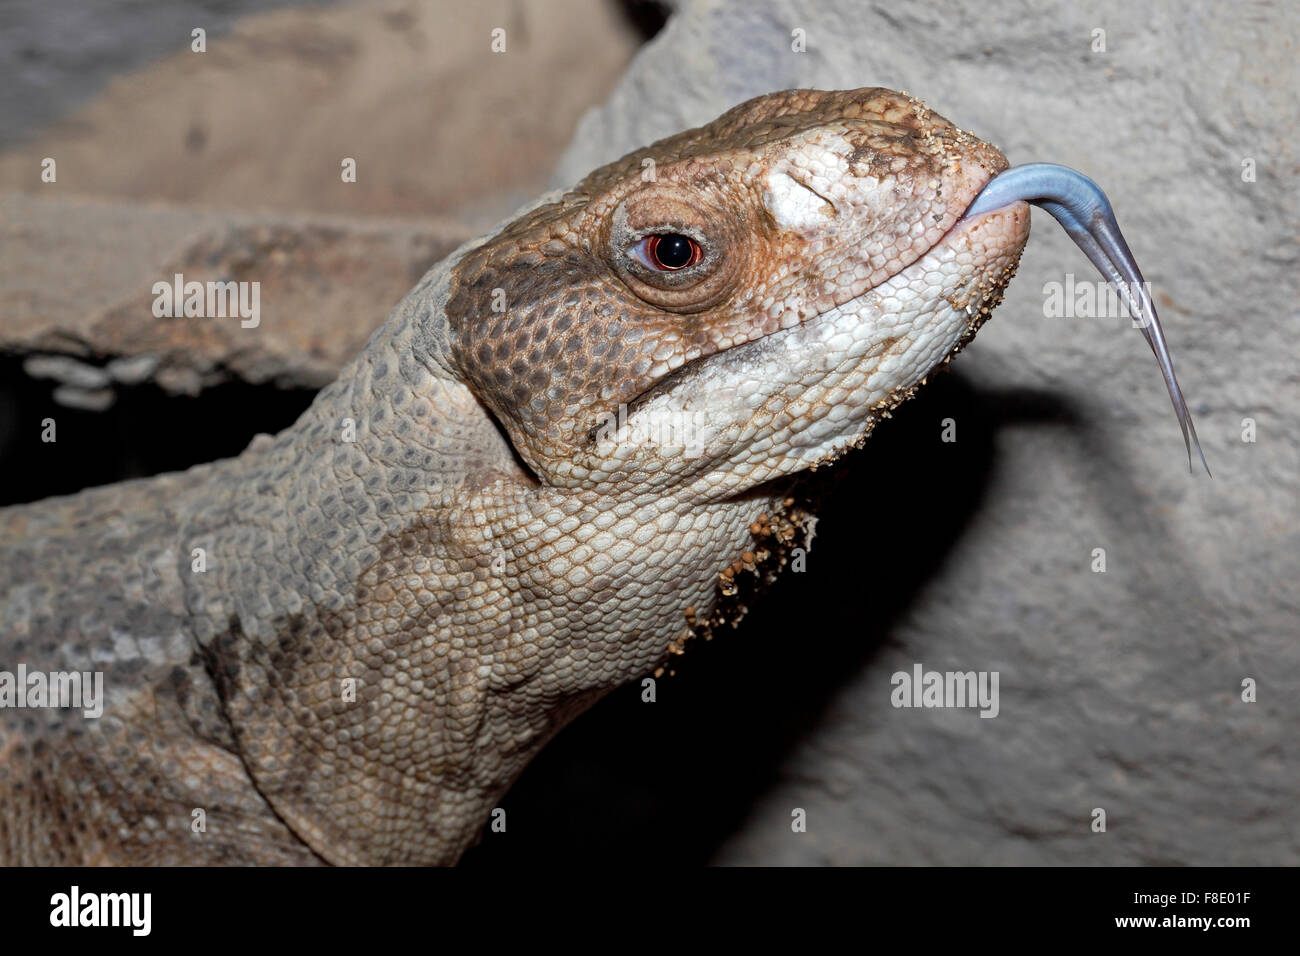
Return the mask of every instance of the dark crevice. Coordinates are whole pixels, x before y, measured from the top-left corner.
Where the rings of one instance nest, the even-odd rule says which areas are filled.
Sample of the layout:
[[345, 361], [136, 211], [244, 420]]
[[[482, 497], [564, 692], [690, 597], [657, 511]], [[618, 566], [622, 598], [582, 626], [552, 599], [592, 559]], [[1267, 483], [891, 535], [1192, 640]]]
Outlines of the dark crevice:
[[653, 0], [622, 0], [617, 5], [627, 21], [641, 38], [643, 42], [651, 39], [661, 31], [672, 11], [667, 4]]
[[[173, 395], [154, 385], [118, 386], [116, 404], [104, 411], [77, 410], [58, 404], [51, 398], [57, 383], [33, 378], [24, 373], [20, 357], [0, 357], [0, 506], [23, 503], [109, 483], [189, 468], [201, 463], [238, 455], [259, 432], [275, 433], [291, 425], [312, 402], [316, 390], [232, 382], [208, 388], [195, 397]], [[41, 440], [46, 418], [54, 421], [56, 442]]]

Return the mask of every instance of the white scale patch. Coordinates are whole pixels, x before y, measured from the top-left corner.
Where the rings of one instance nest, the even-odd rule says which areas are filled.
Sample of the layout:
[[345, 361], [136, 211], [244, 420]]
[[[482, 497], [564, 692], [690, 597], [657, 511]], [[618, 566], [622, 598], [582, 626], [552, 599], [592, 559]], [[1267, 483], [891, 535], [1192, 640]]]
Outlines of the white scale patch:
[[786, 172], [772, 172], [765, 180], [763, 198], [766, 208], [780, 227], [803, 234], [814, 233], [830, 224], [835, 217], [835, 210], [826, 199], [797, 181]]

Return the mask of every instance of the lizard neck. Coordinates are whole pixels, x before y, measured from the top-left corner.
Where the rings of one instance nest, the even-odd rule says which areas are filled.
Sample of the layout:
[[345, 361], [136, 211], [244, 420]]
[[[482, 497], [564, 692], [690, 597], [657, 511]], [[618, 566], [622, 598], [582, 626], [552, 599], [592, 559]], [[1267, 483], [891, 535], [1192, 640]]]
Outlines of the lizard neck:
[[[255, 785], [283, 820], [324, 859], [341, 863], [444, 863], [456, 860], [526, 763], [561, 727], [610, 689], [652, 671], [689, 632], [689, 611], [705, 627], [718, 606], [719, 555], [752, 552], [752, 523], [779, 503], [768, 493], [706, 504], [625, 490], [571, 492], [540, 484], [517, 461], [493, 420], [444, 364], [443, 267], [414, 289], [361, 355], [286, 434], [261, 440], [195, 497], [182, 530], [186, 600], [196, 637]], [[202, 571], [191, 563], [202, 548]]]
[[526, 483], [531, 479], [515, 460], [507, 442], [469, 391], [443, 365], [445, 329], [442, 312], [447, 264], [430, 272], [400, 303], [357, 358], [346, 366], [293, 427], [273, 437], [261, 435], [240, 458], [224, 464], [187, 502], [179, 547], [188, 564], [186, 599], [200, 646], [229, 630], [232, 619], [253, 640], [268, 640], [282, 632], [281, 619], [309, 607], [338, 614], [351, 605], [364, 570], [380, 561], [384, 544], [430, 515], [445, 514], [470, 485], [504, 479]]

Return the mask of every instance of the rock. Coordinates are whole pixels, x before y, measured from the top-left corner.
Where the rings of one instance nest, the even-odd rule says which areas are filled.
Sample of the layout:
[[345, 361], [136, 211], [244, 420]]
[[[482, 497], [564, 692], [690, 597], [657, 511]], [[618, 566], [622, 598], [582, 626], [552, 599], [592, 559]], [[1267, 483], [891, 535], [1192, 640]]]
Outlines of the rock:
[[127, 385], [136, 385], [148, 380], [158, 368], [159, 362], [158, 356], [147, 354], [111, 360], [104, 368], [115, 383]]
[[[29, 355], [27, 371], [86, 388], [153, 380], [167, 391], [188, 394], [227, 380], [318, 388], [332, 379], [343, 362], [355, 355], [388, 312], [430, 266], [470, 236], [464, 226], [438, 221], [423, 223], [219, 212], [11, 193], [0, 199], [0, 351]], [[188, 281], [257, 283], [260, 313], [256, 328], [246, 328], [240, 318], [158, 317], [154, 311], [157, 283], [172, 284], [177, 273]]]
[[[433, 262], [538, 193], [585, 106], [604, 96], [641, 41], [614, 5], [600, 0], [557, 0], [545, 9], [498, 0], [468, 5], [450, 0], [367, 0], [358, 3], [266, 12], [227, 22], [234, 9], [208, 15], [159, 3], [158, 18], [211, 25], [202, 54], [189, 48], [189, 26], [176, 33], [177, 53], [112, 81], [100, 95], [27, 142], [11, 143], [0, 156], [0, 353], [53, 358], [65, 373], [109, 360], [106, 373], [120, 385], [154, 381], [169, 392], [192, 395], [227, 380], [319, 388], [358, 350], [389, 310]], [[155, 318], [153, 284], [180, 274], [203, 283], [232, 280], [260, 283], [262, 320], [258, 328], [242, 328], [239, 321]], [[65, 49], [66, 33], [109, 35], [120, 26], [89, 6], [61, 25], [58, 43], [43, 41], [38, 17], [22, 23], [23, 56], [58, 60], [47, 48]], [[63, 62], [34, 62], [13, 77], [5, 96], [19, 97], [33, 75], [61, 88], [32, 92], [44, 103], [63, 103], [73, 82]], [[155, 33], [144, 29], [115, 45], [157, 44]], [[343, 182], [341, 162], [356, 160], [356, 182]], [[491, 52], [495, 28], [504, 30], [505, 52]], [[54, 160], [55, 181], [41, 181], [46, 158]], [[134, 62], [126, 49], [99, 63]], [[30, 109], [14, 122], [34, 122]]]
[[[0, 156], [0, 189], [193, 204], [216, 208], [305, 213], [455, 218], [480, 231], [538, 193], [583, 110], [604, 97], [641, 42], [613, 4], [597, 0], [551, 0], [544, 7], [501, 0], [369, 0], [353, 3], [270, 11], [240, 18], [225, 31], [223, 11], [196, 10], [175, 35], [174, 54], [110, 82], [102, 94], [29, 142], [14, 144]], [[97, 24], [93, 7], [59, 22], [58, 38], [32, 42], [22, 55], [40, 56], [45, 46], [65, 50], [68, 32], [112, 32], [116, 23]], [[209, 25], [205, 53], [191, 50], [190, 29]], [[42, 183], [42, 160], [56, 160], [57, 183]], [[342, 162], [356, 160], [356, 182], [342, 181]], [[492, 53], [493, 29], [504, 30], [505, 52]]]
[[88, 389], [72, 385], [59, 385], [53, 391], [52, 396], [55, 402], [69, 408], [96, 412], [105, 411], [113, 405], [116, 399], [116, 394], [112, 388]]
[[107, 370], [63, 356], [51, 356], [35, 355], [26, 359], [23, 364], [23, 369], [26, 374], [36, 379], [54, 379], [72, 387], [83, 389], [96, 389], [106, 387], [111, 380]]

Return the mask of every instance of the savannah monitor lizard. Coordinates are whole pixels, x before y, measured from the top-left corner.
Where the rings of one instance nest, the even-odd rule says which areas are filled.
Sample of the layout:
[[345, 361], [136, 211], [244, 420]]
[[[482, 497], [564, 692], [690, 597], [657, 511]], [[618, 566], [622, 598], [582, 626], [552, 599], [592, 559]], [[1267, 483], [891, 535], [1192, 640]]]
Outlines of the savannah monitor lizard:
[[468, 243], [430, 271], [295, 425], [275, 437], [260, 435], [239, 458], [0, 511], [0, 670], [103, 672], [104, 705], [98, 720], [64, 708], [0, 709], [0, 860], [11, 863], [242, 863], [435, 864], [456, 862], [523, 767], [565, 724], [618, 684], [652, 673], [691, 635], [735, 620], [739, 579], [766, 580], [806, 538], [810, 518], [791, 491], [791, 476], [842, 455], [965, 343], [999, 300], [1029, 233], [1029, 207], [1021, 201], [963, 218], [984, 185], [1008, 165], [1000, 153], [903, 94], [870, 89], [769, 94], [597, 170], [567, 193], [547, 196], [490, 236]]

